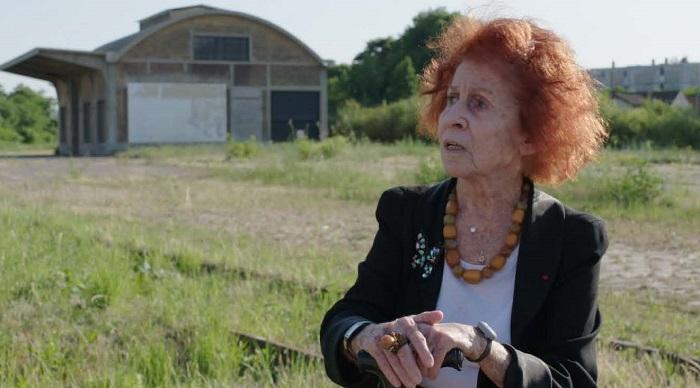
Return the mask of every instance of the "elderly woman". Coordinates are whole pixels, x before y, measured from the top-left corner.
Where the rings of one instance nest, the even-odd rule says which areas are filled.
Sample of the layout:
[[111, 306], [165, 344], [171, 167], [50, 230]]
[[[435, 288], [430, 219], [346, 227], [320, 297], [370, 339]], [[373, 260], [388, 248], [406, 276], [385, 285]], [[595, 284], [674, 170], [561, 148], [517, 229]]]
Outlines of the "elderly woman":
[[[326, 314], [321, 327], [321, 343], [328, 376], [339, 385], [364, 385], [369, 380], [358, 371], [356, 358], [361, 349], [369, 353], [392, 385], [439, 387], [584, 387], [595, 386], [597, 377], [595, 338], [602, 323], [596, 300], [600, 259], [608, 246], [603, 222], [594, 216], [576, 211], [534, 187], [533, 183], [557, 184], [573, 177], [597, 152], [607, 135], [599, 115], [592, 79], [575, 62], [571, 50], [560, 37], [525, 20], [503, 19], [480, 21], [464, 16], [451, 24], [434, 44], [439, 54], [423, 72], [424, 92], [430, 99], [422, 114], [422, 123], [438, 140], [444, 169], [452, 178], [430, 187], [397, 187], [382, 193], [376, 212], [379, 228], [368, 256], [359, 264], [357, 282]], [[468, 361], [462, 370], [440, 367], [448, 350], [458, 347]]]

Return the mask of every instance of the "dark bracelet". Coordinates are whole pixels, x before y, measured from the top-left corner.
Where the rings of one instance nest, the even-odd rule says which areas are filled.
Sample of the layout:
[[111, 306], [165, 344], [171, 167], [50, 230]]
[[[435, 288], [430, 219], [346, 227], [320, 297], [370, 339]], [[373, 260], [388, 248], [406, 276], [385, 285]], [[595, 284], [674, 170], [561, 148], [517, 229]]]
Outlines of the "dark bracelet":
[[483, 351], [476, 359], [472, 359], [465, 355], [465, 359], [466, 358], [470, 361], [476, 363], [478, 363], [487, 357], [490, 353], [491, 348], [492, 344], [492, 340], [484, 337], [487, 342], [487, 344]]
[[493, 340], [495, 340], [497, 336], [491, 327], [485, 322], [481, 320], [475, 328], [476, 333], [487, 341], [486, 347], [480, 355], [476, 359], [472, 359], [465, 355], [465, 358], [471, 362], [478, 363], [487, 357], [490, 353], [491, 348]]

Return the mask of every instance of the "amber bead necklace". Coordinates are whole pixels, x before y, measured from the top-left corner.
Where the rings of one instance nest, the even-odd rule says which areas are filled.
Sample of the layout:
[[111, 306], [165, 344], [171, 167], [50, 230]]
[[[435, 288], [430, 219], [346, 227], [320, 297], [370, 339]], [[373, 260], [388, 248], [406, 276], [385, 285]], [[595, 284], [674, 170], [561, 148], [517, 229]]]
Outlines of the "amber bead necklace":
[[[523, 179], [520, 197], [512, 213], [512, 223], [501, 251], [486, 262], [483, 249], [477, 261], [486, 264], [481, 270], [463, 268], [460, 263], [462, 259], [458, 250], [457, 238], [456, 217], [459, 209], [455, 187], [449, 195], [445, 210], [443, 233], [445, 248], [445, 259], [453, 274], [471, 284], [479, 284], [483, 279], [492, 277], [495, 272], [501, 270], [505, 265], [508, 258], [520, 239], [522, 225], [528, 205], [528, 201], [531, 185]], [[469, 231], [473, 234], [476, 230], [475, 226], [471, 226]]]

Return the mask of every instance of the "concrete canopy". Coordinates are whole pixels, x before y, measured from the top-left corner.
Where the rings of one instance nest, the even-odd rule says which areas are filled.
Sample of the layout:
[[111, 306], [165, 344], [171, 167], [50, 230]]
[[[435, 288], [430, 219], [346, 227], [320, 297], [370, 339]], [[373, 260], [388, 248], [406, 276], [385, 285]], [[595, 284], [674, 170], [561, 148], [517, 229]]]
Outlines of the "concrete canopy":
[[52, 49], [45, 48], [36, 48], [4, 64], [0, 65], [0, 70], [6, 71], [49, 81], [53, 81], [59, 78], [74, 76], [102, 69], [105, 63], [104, 54], [83, 51]]

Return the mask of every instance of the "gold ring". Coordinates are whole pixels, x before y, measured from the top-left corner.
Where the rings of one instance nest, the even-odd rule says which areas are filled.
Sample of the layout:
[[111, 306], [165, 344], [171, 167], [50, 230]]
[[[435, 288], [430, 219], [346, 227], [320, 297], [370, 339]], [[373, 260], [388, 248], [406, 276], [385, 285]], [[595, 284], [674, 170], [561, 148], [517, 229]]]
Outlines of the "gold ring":
[[391, 332], [381, 337], [380, 341], [382, 348], [395, 354], [400, 350], [400, 348], [409, 343], [407, 337], [400, 333], [395, 332]]

